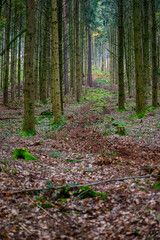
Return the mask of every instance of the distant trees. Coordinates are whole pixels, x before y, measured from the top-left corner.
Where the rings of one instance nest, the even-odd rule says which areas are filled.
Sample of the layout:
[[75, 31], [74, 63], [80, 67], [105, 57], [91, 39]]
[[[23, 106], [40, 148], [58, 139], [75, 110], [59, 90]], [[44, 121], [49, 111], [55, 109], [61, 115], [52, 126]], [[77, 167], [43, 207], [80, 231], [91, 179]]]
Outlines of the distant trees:
[[[50, 99], [52, 102], [52, 110], [55, 117], [55, 122], [63, 113], [63, 98], [69, 94], [79, 102], [83, 91], [92, 86], [92, 69], [98, 69], [104, 72], [110, 73], [110, 85], [116, 84], [119, 88], [118, 97], [118, 109], [121, 110], [125, 108], [125, 92], [127, 89], [129, 98], [136, 93], [136, 113], [140, 114], [145, 112], [150, 94], [152, 94], [152, 105], [158, 107], [158, 90], [159, 84], [157, 71], [160, 66], [160, 3], [156, 0], [112, 0], [108, 1], [104, 0], [62, 0], [41, 0], [33, 1], [37, 3], [34, 13], [34, 19], [32, 18], [27, 22], [26, 16], [28, 11], [22, 0], [8, 0], [0, 2], [0, 14], [1, 18], [0, 27], [1, 34], [0, 43], [0, 67], [1, 86], [3, 89], [3, 100], [5, 105], [10, 101], [21, 100], [23, 96], [23, 87], [25, 101], [34, 101], [29, 94], [34, 95], [34, 100], [46, 104]], [[28, 39], [28, 26], [34, 28], [32, 41]], [[23, 40], [31, 41], [29, 50]], [[27, 54], [30, 59], [26, 59], [26, 51], [33, 51]], [[27, 65], [32, 63], [29, 74]], [[32, 105], [28, 103], [28, 107], [25, 103], [25, 109]], [[53, 3], [56, 10], [52, 11]], [[25, 113], [25, 123], [28, 117]], [[152, 93], [148, 92], [152, 87]], [[32, 86], [30, 90], [28, 86]]]
[[[108, 33], [108, 41], [110, 60], [110, 75], [112, 83], [116, 83], [116, 70], [118, 65], [119, 100], [118, 103], [120, 109], [120, 102], [123, 103], [123, 98], [121, 93], [123, 92], [122, 76], [124, 76], [124, 90], [127, 86], [129, 97], [133, 95], [136, 90], [136, 112], [139, 116], [143, 115], [147, 106], [148, 98], [150, 93], [148, 88], [152, 85], [152, 105], [156, 107], [158, 104], [158, 79], [157, 68], [158, 70], [157, 59], [159, 62], [159, 30], [157, 27], [157, 23], [159, 23], [159, 13], [156, 19], [156, 9], [160, 8], [159, 2], [155, 0], [145, 0], [141, 1], [137, 0], [128, 1], [113, 0], [108, 3], [107, 8], [110, 17], [110, 21], [107, 25]], [[118, 45], [114, 32], [117, 32], [118, 28]], [[103, 0], [101, 4], [106, 4]], [[111, 11], [111, 6], [113, 10], [114, 5], [114, 11]], [[124, 33], [122, 30], [124, 25]]]

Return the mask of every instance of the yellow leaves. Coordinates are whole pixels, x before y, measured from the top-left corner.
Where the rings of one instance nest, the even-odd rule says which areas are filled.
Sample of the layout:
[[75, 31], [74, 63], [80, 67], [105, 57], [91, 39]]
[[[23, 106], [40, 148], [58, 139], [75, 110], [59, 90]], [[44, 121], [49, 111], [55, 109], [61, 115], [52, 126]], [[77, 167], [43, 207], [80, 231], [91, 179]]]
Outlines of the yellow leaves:
[[92, 37], [100, 36], [100, 33], [96, 32], [94, 32], [93, 34], [92, 32]]

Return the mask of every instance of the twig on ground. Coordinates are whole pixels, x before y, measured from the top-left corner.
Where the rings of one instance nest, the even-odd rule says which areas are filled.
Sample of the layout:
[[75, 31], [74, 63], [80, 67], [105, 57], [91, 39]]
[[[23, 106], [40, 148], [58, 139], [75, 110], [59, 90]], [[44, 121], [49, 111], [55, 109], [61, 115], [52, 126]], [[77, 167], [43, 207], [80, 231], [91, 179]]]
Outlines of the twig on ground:
[[33, 203], [39, 208], [45, 212], [48, 216], [54, 219], [55, 219], [51, 214], [38, 204], [32, 200], [32, 199], [28, 197], [29, 200]]
[[23, 224], [19, 223], [19, 224], [27, 233], [31, 234], [33, 233], [29, 231]]
[[153, 177], [157, 178], [157, 175], [151, 174], [153, 175], [137, 176], [127, 177], [119, 178], [115, 178], [107, 180], [99, 181], [100, 182], [85, 183], [87, 184], [73, 185], [75, 184], [70, 185], [68, 184], [64, 186], [60, 186], [47, 188], [36, 188], [20, 190], [11, 192], [0, 192], [0, 194], [4, 194], [3, 195], [8, 193], [12, 195], [13, 194], [23, 193], [28, 192], [40, 191], [55, 190], [61, 189], [67, 187], [65, 186], [69, 186], [71, 188], [77, 188], [82, 187], [87, 185], [88, 186], [100, 185], [103, 184], [111, 182], [122, 181], [130, 179], [136, 179], [145, 178], [149, 178]]

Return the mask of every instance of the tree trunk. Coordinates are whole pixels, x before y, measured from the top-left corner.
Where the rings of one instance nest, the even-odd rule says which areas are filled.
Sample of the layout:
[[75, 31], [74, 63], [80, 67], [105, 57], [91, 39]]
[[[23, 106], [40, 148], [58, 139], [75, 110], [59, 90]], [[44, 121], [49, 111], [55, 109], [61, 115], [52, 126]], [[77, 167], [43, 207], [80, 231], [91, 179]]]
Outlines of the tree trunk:
[[79, 101], [81, 96], [81, 64], [80, 60], [81, 62], [80, 51], [80, 0], [77, 0], [76, 3], [76, 19], [77, 17], [76, 24], [76, 100]]
[[63, 59], [62, 42], [62, 31], [63, 15], [63, 7], [62, 0], [58, 0], [57, 3], [58, 1], [58, 29], [59, 45], [59, 66], [60, 82], [60, 91], [61, 103], [62, 115], [63, 113]]
[[143, 44], [143, 63], [144, 67], [143, 69], [144, 73], [143, 77], [144, 75], [144, 89], [145, 89], [144, 93], [144, 97], [145, 105], [146, 105], [148, 91], [148, 87], [149, 81], [148, 82], [149, 74], [148, 76], [149, 68], [149, 27], [148, 23], [149, 15], [148, 13], [149, 9], [149, 0], [143, 0], [144, 14], [144, 19], [143, 23], [144, 27]]
[[52, 47], [52, 65], [53, 69], [52, 74], [52, 84], [51, 82], [52, 90], [52, 110], [55, 117], [54, 122], [57, 123], [61, 118], [62, 113], [61, 106], [61, 102], [60, 85], [60, 81], [59, 62], [59, 45], [58, 26], [58, 21], [57, 14], [58, 16], [57, 0], [52, 0], [52, 34], [53, 38]]
[[75, 95], [75, 78], [76, 74], [75, 69], [75, 11], [74, 13], [75, 9], [75, 5], [74, 0], [72, 0], [72, 21], [71, 25], [72, 37], [72, 41], [71, 52], [72, 50], [71, 59], [72, 57], [71, 64], [71, 83], [72, 95]]
[[63, 34], [64, 48], [64, 94], [70, 93], [69, 92], [69, 88], [68, 73], [68, 53], [67, 38], [67, 25], [66, 10], [66, 0], [63, 0], [63, 30], [64, 36]]
[[8, 44], [9, 46], [10, 31], [10, 27], [11, 11], [11, 0], [7, 0], [6, 3], [6, 23], [5, 40], [5, 70], [4, 87], [3, 92], [4, 104], [6, 105], [8, 102], [8, 86], [9, 70], [9, 48]]
[[35, 123], [34, 108], [35, 110], [34, 101], [34, 83], [33, 79], [34, 79], [33, 75], [34, 75], [33, 69], [34, 49], [34, 37], [35, 31], [34, 27], [35, 19], [35, 1], [26, 0], [26, 24], [27, 30], [25, 40], [25, 47], [24, 68], [25, 81], [24, 94], [24, 123], [23, 130], [28, 134], [32, 134], [33, 136], [36, 132], [35, 131]]
[[124, 86], [124, 58], [123, 54], [124, 44], [124, 35], [123, 18], [123, 0], [118, 0], [118, 11], [119, 15], [118, 22], [118, 74], [119, 92], [118, 104], [119, 110], [125, 109], [124, 108], [125, 97]]
[[[19, 38], [19, 42], [18, 57], [18, 100], [20, 100], [20, 87], [21, 83], [20, 85], [21, 77], [21, 35]], [[22, 26], [22, 13], [20, 14], [19, 25], [19, 32], [21, 32]], [[21, 12], [21, 7], [20, 10]]]
[[157, 37], [156, 39], [157, 31], [156, 14], [155, 4], [155, 0], [151, 0], [152, 16], [152, 105], [156, 107], [158, 106], [158, 88], [157, 83], [158, 79], [157, 68], [157, 42], [156, 44]]
[[40, 15], [38, 10], [36, 10], [36, 18], [35, 23], [36, 21], [35, 28], [35, 41], [34, 56], [34, 86], [35, 100], [36, 102], [39, 98], [39, 93], [38, 95], [39, 89], [39, 79], [38, 70], [39, 58], [39, 54], [38, 50], [39, 46], [39, 27], [40, 29], [39, 17]]
[[142, 42], [141, 23], [141, 15], [140, 4], [140, 0], [133, 0], [133, 10], [134, 28], [134, 39], [135, 57], [135, 65], [136, 83], [136, 112], [140, 117], [143, 116], [144, 112], [144, 94], [143, 87], [144, 87], [143, 83], [142, 60]]
[[91, 88], [92, 86], [92, 69], [91, 54], [91, 39], [90, 26], [88, 26], [88, 84]]

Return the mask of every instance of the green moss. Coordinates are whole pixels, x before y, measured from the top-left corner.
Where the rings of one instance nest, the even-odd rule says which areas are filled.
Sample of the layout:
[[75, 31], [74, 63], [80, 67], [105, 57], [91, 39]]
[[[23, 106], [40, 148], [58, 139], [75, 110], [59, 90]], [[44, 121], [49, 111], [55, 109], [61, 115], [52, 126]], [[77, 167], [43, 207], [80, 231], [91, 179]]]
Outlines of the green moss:
[[95, 191], [87, 185], [82, 187], [81, 188], [74, 192], [74, 196], [78, 197], [80, 199], [89, 198], [93, 198], [97, 196], [101, 196], [103, 200], [106, 200], [107, 196], [107, 194], [105, 193], [99, 193]]
[[34, 130], [28, 129], [30, 130], [24, 131], [21, 132], [21, 136], [25, 137], [29, 136], [33, 136], [36, 135], [36, 131]]
[[106, 200], [107, 196], [107, 194], [105, 193], [99, 193], [93, 190], [93, 189], [86, 185], [87, 186], [84, 186], [80, 188], [72, 193], [72, 187], [71, 189], [68, 185], [66, 188], [62, 188], [59, 192], [59, 193], [54, 196], [54, 200], [60, 199], [64, 199], [69, 198], [73, 195], [75, 197], [79, 198], [81, 200], [87, 198], [94, 198], [98, 196], [101, 196], [102, 200]]
[[26, 160], [24, 161], [33, 160], [39, 160], [37, 158], [30, 154], [28, 150], [25, 148], [21, 148], [23, 149], [15, 149], [13, 154], [12, 159], [16, 159], [21, 158]]
[[153, 186], [151, 187], [156, 190], [160, 190], [160, 181], [156, 181], [158, 182], [155, 182]]
[[53, 117], [53, 113], [48, 109], [47, 111], [40, 112], [42, 113], [39, 115], [50, 118]]
[[138, 116], [136, 117], [140, 119], [145, 117], [146, 115], [146, 113], [145, 112], [141, 112], [136, 114]]

